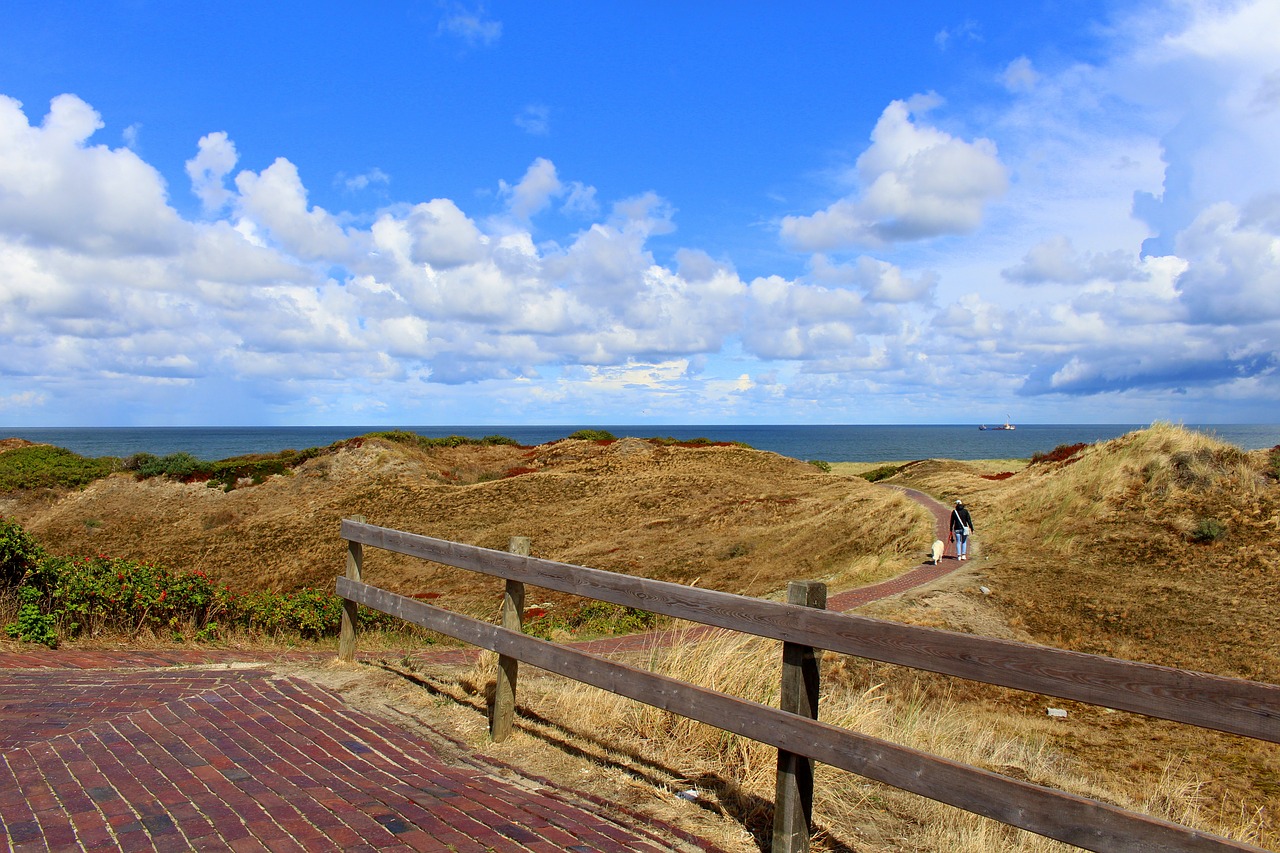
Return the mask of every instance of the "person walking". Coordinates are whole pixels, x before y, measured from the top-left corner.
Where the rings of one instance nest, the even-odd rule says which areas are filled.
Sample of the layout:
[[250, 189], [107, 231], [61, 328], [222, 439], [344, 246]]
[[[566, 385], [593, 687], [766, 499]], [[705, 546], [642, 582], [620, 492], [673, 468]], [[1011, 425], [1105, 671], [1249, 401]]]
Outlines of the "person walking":
[[951, 536], [956, 545], [957, 560], [967, 561], [968, 540], [973, 528], [973, 524], [970, 514], [961, 500], [957, 499], [950, 517], [950, 526]]

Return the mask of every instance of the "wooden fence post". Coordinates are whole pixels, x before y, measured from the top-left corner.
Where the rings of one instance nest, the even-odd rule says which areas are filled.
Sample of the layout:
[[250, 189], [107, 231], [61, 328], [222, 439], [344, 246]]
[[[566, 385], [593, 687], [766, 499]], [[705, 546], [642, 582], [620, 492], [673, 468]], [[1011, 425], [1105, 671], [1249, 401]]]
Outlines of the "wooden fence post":
[[[357, 618], [357, 603], [351, 600], [344, 600], [340, 627], [339, 660], [350, 662], [354, 660]], [[362, 580], [363, 546], [360, 542], [348, 541], [348, 551], [346, 561], [346, 578], [358, 582]], [[366, 517], [360, 515], [351, 517], [352, 521], [364, 522]]]
[[[502, 742], [509, 736], [513, 725], [519, 660], [513, 657], [499, 655], [497, 680], [490, 723], [490, 737], [495, 742]], [[523, 582], [506, 580], [502, 613], [502, 627], [522, 632], [525, 591]], [[531, 542], [529, 538], [516, 536], [509, 539], [508, 552], [528, 557], [531, 552]]]
[[[805, 853], [809, 852], [812, 827], [813, 784], [813, 760], [779, 749], [778, 757], [772, 853]], [[780, 700], [780, 709], [817, 720], [820, 682], [819, 659], [813, 647], [784, 642]], [[788, 586], [788, 603], [825, 610], [828, 589], [824, 583], [808, 581], [791, 581]]]

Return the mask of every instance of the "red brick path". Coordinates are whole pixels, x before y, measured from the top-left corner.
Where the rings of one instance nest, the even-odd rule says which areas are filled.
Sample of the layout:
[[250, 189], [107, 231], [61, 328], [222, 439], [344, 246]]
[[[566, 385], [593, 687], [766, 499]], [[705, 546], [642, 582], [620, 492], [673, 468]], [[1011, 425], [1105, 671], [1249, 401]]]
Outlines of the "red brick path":
[[[125, 850], [344, 851], [685, 851], [717, 849], [663, 825], [654, 826], [632, 814], [460, 750], [464, 757], [445, 760], [431, 741], [346, 706], [337, 695], [312, 683], [254, 667], [161, 668], [186, 656], [181, 653], [116, 655], [103, 653], [49, 652], [0, 656], [0, 849], [19, 851]], [[103, 668], [126, 656], [133, 669]]]
[[[829, 598], [828, 609], [843, 612], [847, 612], [872, 601], [894, 595], [935, 580], [957, 569], [961, 564], [953, 557], [945, 557], [937, 565], [924, 561], [911, 570], [889, 580], [846, 591]], [[909, 497], [929, 509], [935, 518], [935, 537], [947, 543], [951, 509], [918, 490], [895, 486], [900, 489]], [[948, 550], [954, 550], [954, 545], [948, 545]], [[972, 553], [973, 541], [969, 546]]]
[[[346, 706], [337, 694], [309, 682], [253, 666], [230, 666], [246, 655], [226, 651], [37, 651], [0, 654], [0, 848], [15, 851], [375, 851], [536, 852], [711, 851], [718, 849], [666, 825], [654, 825], [626, 811], [461, 750], [446, 760], [432, 741]], [[832, 596], [828, 608], [843, 611], [934, 579], [959, 566], [952, 560], [936, 566], [925, 563], [893, 580]], [[910, 496], [930, 508], [944, 532], [949, 509], [910, 489]]]

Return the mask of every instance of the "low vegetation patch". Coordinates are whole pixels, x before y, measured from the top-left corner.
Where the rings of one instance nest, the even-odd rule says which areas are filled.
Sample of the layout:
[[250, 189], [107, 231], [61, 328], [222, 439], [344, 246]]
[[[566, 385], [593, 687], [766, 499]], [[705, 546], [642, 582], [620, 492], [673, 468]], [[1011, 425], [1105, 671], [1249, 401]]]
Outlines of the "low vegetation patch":
[[42, 489], [79, 489], [120, 469], [120, 460], [113, 457], [88, 458], [62, 448], [46, 445], [33, 445], [8, 450], [0, 454], [0, 492]]
[[[214, 584], [202, 571], [180, 572], [142, 562], [102, 555], [70, 557], [50, 555], [14, 521], [0, 521], [0, 573], [17, 604], [12, 620], [3, 626], [8, 637], [56, 648], [64, 640], [105, 636], [137, 638], [141, 633], [176, 642], [221, 640], [233, 634], [277, 638], [295, 636], [303, 640], [338, 636], [343, 601], [330, 592], [307, 588], [286, 594], [266, 591], [240, 593], [225, 585]], [[362, 627], [384, 627], [395, 621], [377, 611], [359, 610]]]
[[715, 447], [736, 447], [752, 449], [750, 445], [740, 441], [722, 441], [714, 440], [704, 437], [698, 437], [691, 439], [678, 439], [669, 436], [667, 437], [653, 437], [645, 439], [648, 443], [659, 446], [692, 448]]
[[525, 614], [524, 632], [549, 640], [573, 640], [633, 633], [649, 630], [656, 625], [659, 617], [650, 612], [599, 601], [589, 601], [584, 604], [565, 611], [553, 605], [529, 608]]
[[1208, 517], [1200, 519], [1192, 530], [1191, 537], [1193, 541], [1203, 543], [1211, 543], [1224, 537], [1227, 532], [1227, 527], [1220, 519]]
[[32, 570], [43, 556], [43, 551], [35, 539], [17, 523], [4, 519], [0, 524], [0, 590], [10, 589], [19, 585], [28, 572]]
[[133, 472], [138, 479], [165, 477], [182, 482], [205, 482], [212, 487], [222, 487], [226, 492], [243, 485], [257, 485], [270, 476], [288, 474], [306, 461], [331, 452], [332, 448], [313, 447], [300, 452], [290, 449], [274, 454], [257, 454], [234, 457], [214, 462], [203, 461], [189, 453], [181, 452], [160, 456], [145, 452], [132, 455], [125, 459], [122, 466], [124, 470]]
[[864, 479], [872, 483], [887, 479], [894, 476], [900, 472], [904, 466], [886, 465], [858, 474]]
[[1079, 453], [1089, 445], [1085, 443], [1059, 445], [1047, 453], [1037, 452], [1031, 457], [1029, 465], [1033, 466], [1054, 463], [1069, 463], [1076, 460]]
[[566, 438], [571, 439], [591, 441], [599, 443], [612, 443], [618, 439], [610, 432], [605, 430], [587, 429], [582, 429], [571, 434]]
[[0, 452], [0, 493], [40, 489], [78, 489], [118, 471], [132, 472], [138, 479], [164, 477], [183, 482], [204, 482], [230, 490], [240, 485], [260, 483], [269, 476], [288, 473], [308, 460], [333, 451], [338, 445], [327, 448], [312, 448], [302, 451], [289, 449], [273, 454], [259, 454], [234, 457], [214, 462], [202, 460], [187, 452], [178, 452], [162, 456], [144, 452], [134, 454], [122, 460], [116, 457], [85, 457], [63, 448], [45, 445], [33, 445]]
[[115, 465], [98, 477], [119, 469], [133, 472], [139, 479], [163, 477], [186, 483], [200, 482], [229, 491], [239, 487], [260, 484], [272, 475], [287, 475], [309, 460], [334, 453], [347, 446], [360, 447], [368, 438], [376, 438], [425, 450], [457, 448], [467, 446], [483, 447], [504, 446], [521, 447], [515, 440], [497, 434], [476, 438], [459, 435], [428, 437], [404, 430], [374, 432], [335, 443], [327, 447], [313, 447], [300, 451], [288, 449], [272, 454], [254, 454], [232, 457], [218, 461], [204, 461], [187, 452], [178, 452], [162, 456], [144, 452], [135, 454], [122, 461], [109, 459]]
[[507, 446], [520, 447], [519, 443], [508, 437], [494, 434], [480, 438], [474, 438], [455, 434], [442, 437], [429, 437], [405, 430], [370, 432], [367, 437], [377, 438], [417, 447], [424, 450], [470, 446]]

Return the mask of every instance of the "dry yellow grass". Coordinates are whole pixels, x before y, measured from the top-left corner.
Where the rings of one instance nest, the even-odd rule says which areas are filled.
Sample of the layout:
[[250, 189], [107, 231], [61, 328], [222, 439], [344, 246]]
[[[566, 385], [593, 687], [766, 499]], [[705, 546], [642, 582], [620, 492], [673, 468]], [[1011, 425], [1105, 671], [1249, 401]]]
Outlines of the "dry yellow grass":
[[[830, 653], [825, 656], [820, 719], [848, 729], [1025, 780], [1068, 791], [1252, 843], [1275, 842], [1266, 813], [1246, 803], [1215, 802], [1186, 758], [1173, 757], [1138, 781], [1113, 775], [1073, 751], [1063, 723], [1043, 715], [1018, 714], [953, 697], [929, 680], [877, 680], [892, 668], [873, 668]], [[521, 713], [526, 720], [554, 721], [555, 737], [613, 770], [631, 768], [645, 777], [663, 801], [683, 791], [723, 821], [705, 823], [703, 830], [734, 849], [751, 849], [738, 830], [751, 833], [756, 845], [768, 844], [777, 752], [759, 744], [649, 706], [559, 678], [534, 675], [521, 682]], [[816, 850], [1060, 852], [1074, 848], [821, 765], [815, 783]], [[711, 637], [665, 647], [638, 664], [677, 678], [755, 701], [776, 705], [781, 656], [778, 643], [717, 631]], [[468, 694], [479, 695], [492, 688], [495, 656], [485, 654], [478, 665], [458, 678]], [[511, 744], [495, 748], [508, 760], [519, 756], [519, 747]], [[480, 731], [474, 730], [477, 746], [484, 748]]]
[[[530, 536], [537, 557], [756, 596], [779, 595], [790, 579], [817, 579], [839, 588], [896, 573], [914, 564], [929, 535], [929, 515], [904, 497], [852, 477], [832, 476], [805, 462], [737, 447], [666, 447], [626, 438], [609, 445], [573, 440], [534, 448], [466, 447], [424, 450], [373, 440], [309, 461], [292, 476], [273, 476], [261, 485], [230, 492], [160, 480], [139, 481], [121, 473], [53, 501], [16, 502], [2, 508], [56, 553], [105, 553], [203, 571], [242, 588], [330, 587], [344, 566], [344, 547], [337, 534], [341, 517], [362, 515], [375, 524], [503, 550], [511, 536]], [[365, 569], [370, 581], [400, 592], [438, 592], [451, 607], [489, 614], [501, 587], [471, 575], [392, 555], [371, 553]], [[513, 468], [529, 472], [503, 477]]]
[[[881, 616], [1247, 677], [1270, 660], [1279, 628], [1262, 595], [1253, 611], [1240, 598], [1258, 553], [1274, 567], [1280, 499], [1265, 460], [1176, 427], [1159, 425], [1082, 451], [1071, 461], [1032, 466], [1003, 481], [984, 477], [1010, 468], [935, 460], [912, 464], [893, 481], [924, 488], [945, 499], [962, 495], [974, 509], [980, 538], [980, 560], [934, 587], [872, 608]], [[822, 719], [978, 766], [1099, 799], [1265, 847], [1280, 845], [1273, 813], [1280, 804], [1280, 758], [1276, 746], [1085, 706], [827, 655]], [[571, 720], [576, 736], [606, 744], [666, 770], [667, 786], [689, 785], [740, 825], [763, 837], [775, 770], [772, 750], [588, 688], [553, 680], [543, 691], [531, 686], [525, 697], [539, 716]], [[816, 809], [822, 846], [835, 850], [1051, 851], [1068, 847], [827, 768], [821, 768]], [[655, 670], [759, 701], [776, 702], [777, 644], [722, 636], [693, 648], [680, 647], [651, 660]], [[1211, 510], [1228, 522], [1227, 541], [1194, 545], [1187, 540], [1199, 516]], [[1151, 559], [1152, 550], [1173, 549], [1183, 556], [1177, 563]], [[1069, 720], [1053, 720], [1044, 713], [1049, 705], [1068, 708]], [[1174, 580], [1188, 598], [1169, 596]]]
[[[955, 466], [940, 466], [898, 479], [940, 494], [964, 494], [974, 511], [979, 539], [978, 559], [945, 591], [910, 596], [893, 614], [894, 618], [961, 629], [998, 618], [1013, 637], [1076, 650], [1272, 682], [1280, 681], [1280, 656], [1275, 652], [1280, 616], [1274, 605], [1274, 573], [1280, 560], [1280, 494], [1268, 452], [1245, 453], [1206, 436], [1164, 423], [1085, 449], [1067, 461], [1032, 466], [1002, 482], [981, 481]], [[1141, 804], [1151, 796], [1173, 820], [1190, 809], [1196, 823], [1271, 847], [1280, 843], [1272, 814], [1280, 807], [1280, 750], [1274, 745], [1073, 705], [1070, 725], [1062, 726], [1061, 748], [1107, 781], [1119, 802]], [[1003, 691], [970, 686], [955, 690], [972, 712], [984, 707], [1007, 714], [1044, 714], [1044, 701]], [[1215, 540], [1195, 541], [1206, 518], [1222, 522]]]

